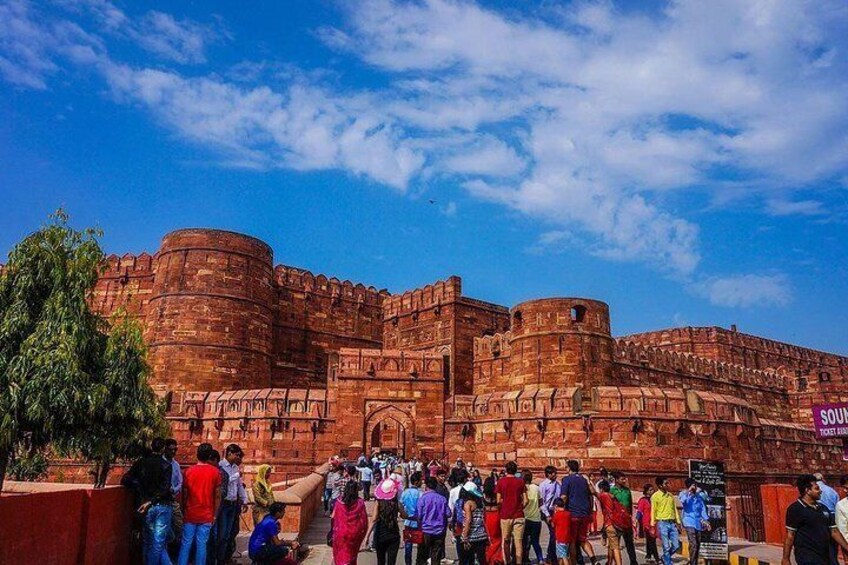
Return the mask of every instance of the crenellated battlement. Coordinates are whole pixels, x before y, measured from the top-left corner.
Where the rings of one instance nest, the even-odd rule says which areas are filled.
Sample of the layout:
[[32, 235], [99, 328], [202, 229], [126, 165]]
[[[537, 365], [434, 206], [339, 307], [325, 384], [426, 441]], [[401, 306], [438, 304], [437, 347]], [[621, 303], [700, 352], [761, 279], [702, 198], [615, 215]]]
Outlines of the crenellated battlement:
[[[716, 326], [692, 327], [672, 328], [635, 334], [621, 338], [629, 341], [666, 348], [673, 347], [694, 349], [699, 346], [703, 349], [706, 344], [712, 344], [719, 348], [733, 348], [764, 356], [759, 362], [774, 369], [779, 369], [780, 365], [787, 365], [786, 369], [793, 368], [798, 365], [804, 365], [807, 370], [820, 366], [839, 367], [848, 367], [848, 357], [838, 355], [749, 334]], [[783, 359], [780, 364], [768, 362], [772, 360]]]
[[389, 294], [386, 289], [378, 290], [372, 286], [367, 287], [360, 283], [354, 283], [348, 280], [340, 280], [335, 277], [328, 277], [323, 274], [314, 274], [307, 270], [285, 265], [277, 265], [274, 269], [274, 279], [277, 286], [292, 290], [313, 294], [327, 296], [335, 300], [344, 300], [370, 306], [381, 306], [384, 300]]
[[155, 266], [155, 256], [151, 255], [146, 252], [136, 255], [127, 253], [120, 257], [115, 254], [107, 256], [100, 278], [113, 278], [145, 276], [150, 276], [154, 274]]
[[615, 361], [657, 370], [696, 376], [706, 376], [712, 379], [736, 385], [742, 384], [777, 392], [786, 392], [788, 384], [787, 378], [773, 371], [766, 371], [748, 368], [734, 364], [714, 361], [687, 353], [680, 353], [653, 346], [648, 346], [629, 341], [629, 337], [615, 340]]
[[444, 359], [442, 355], [434, 352], [416, 351], [341, 348], [339, 352], [336, 377], [367, 377], [377, 379], [431, 380], [444, 381]]
[[506, 332], [474, 338], [474, 362], [508, 358], [511, 354], [511, 342], [512, 336], [511, 332]]
[[720, 422], [759, 427], [760, 421], [753, 407], [744, 400], [733, 396], [703, 391], [684, 391], [652, 387], [606, 386], [593, 387], [587, 393], [580, 387], [557, 388], [529, 386], [521, 390], [475, 395], [460, 395], [446, 400], [446, 418], [463, 420], [513, 418], [566, 418], [599, 416], [626, 418], [684, 419], [696, 422]]
[[326, 390], [318, 389], [276, 389], [249, 389], [211, 392], [193, 391], [182, 393], [174, 393], [168, 413], [168, 418], [182, 418], [206, 420], [214, 419], [253, 418], [277, 419], [275, 418], [316, 419], [326, 418]]
[[430, 284], [418, 289], [386, 297], [383, 302], [383, 313], [384, 319], [390, 319], [395, 317], [417, 313], [458, 301], [461, 296], [462, 290], [461, 278], [457, 276], [452, 276], [447, 279]]

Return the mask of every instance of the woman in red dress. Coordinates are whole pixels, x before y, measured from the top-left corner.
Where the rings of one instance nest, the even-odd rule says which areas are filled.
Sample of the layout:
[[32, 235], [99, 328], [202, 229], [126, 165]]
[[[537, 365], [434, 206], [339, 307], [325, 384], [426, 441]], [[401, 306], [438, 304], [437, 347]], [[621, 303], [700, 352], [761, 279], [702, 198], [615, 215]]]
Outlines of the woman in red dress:
[[368, 528], [368, 519], [365, 504], [359, 497], [359, 484], [355, 481], [348, 481], [340, 500], [336, 502], [331, 516], [332, 524], [332, 539], [333, 559], [335, 565], [356, 565], [357, 557]]
[[485, 527], [490, 540], [486, 550], [486, 565], [497, 565], [503, 563], [501, 530], [500, 526], [499, 507], [495, 490], [495, 479], [489, 476], [484, 483], [484, 505]]

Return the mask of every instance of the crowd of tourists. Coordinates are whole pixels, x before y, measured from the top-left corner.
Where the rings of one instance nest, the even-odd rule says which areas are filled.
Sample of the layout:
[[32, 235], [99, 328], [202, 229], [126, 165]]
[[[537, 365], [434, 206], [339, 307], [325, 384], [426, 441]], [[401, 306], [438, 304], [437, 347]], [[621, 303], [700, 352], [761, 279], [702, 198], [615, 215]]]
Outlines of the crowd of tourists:
[[201, 443], [196, 450], [196, 463], [183, 470], [176, 460], [177, 443], [174, 439], [156, 439], [151, 444], [149, 454], [138, 460], [122, 478], [122, 484], [132, 489], [136, 497], [136, 534], [138, 550], [134, 552], [144, 565], [169, 565], [175, 562], [181, 565], [223, 565], [231, 562], [236, 549], [236, 538], [240, 530], [240, 518], [252, 507], [253, 532], [248, 543], [248, 556], [256, 565], [295, 565], [307, 549], [295, 541], [286, 541], [280, 538], [280, 522], [285, 512], [285, 505], [275, 501], [269, 478], [272, 471], [271, 465], [259, 465], [251, 487], [253, 499], [250, 503], [242, 475], [243, 450], [236, 444], [227, 445], [222, 456], [210, 443]]
[[[691, 478], [685, 479], [683, 489], [673, 494], [666, 476], [640, 487], [642, 495], [635, 501], [627, 473], [602, 469], [589, 475], [582, 473], [578, 461], [568, 460], [563, 477], [554, 465], [544, 468], [544, 478], [536, 481], [531, 470], [521, 470], [513, 460], [485, 475], [460, 459], [450, 468], [440, 461], [400, 460], [392, 456], [377, 455], [369, 459], [363, 455], [349, 464], [333, 458], [324, 491], [324, 510], [331, 515], [331, 528], [326, 540], [333, 548], [334, 565], [356, 565], [360, 550], [375, 551], [378, 565], [394, 565], [402, 547], [405, 565], [417, 565], [440, 565], [445, 558], [445, 543], [454, 543], [461, 565], [579, 565], [599, 563], [589, 538], [595, 534], [606, 547], [608, 565], [624, 565], [623, 554], [627, 555], [628, 565], [638, 565], [635, 538], [644, 539], [645, 563], [672, 565], [674, 555], [681, 550], [681, 535], [687, 536], [689, 565], [699, 565], [702, 533], [711, 529], [708, 493]], [[789, 508], [785, 522], [789, 533], [783, 565], [789, 565], [789, 556], [794, 547], [797, 565], [837, 565], [838, 546], [848, 551], [848, 476], [842, 477], [843, 498], [819, 476], [806, 475], [798, 478], [799, 500]], [[547, 527], [549, 540], [546, 549], [540, 545], [541, 528]], [[365, 502], [377, 498], [369, 513]]]
[[[639, 565], [634, 539], [644, 538], [645, 564], [672, 565], [672, 558], [681, 548], [681, 535], [687, 535], [689, 565], [699, 565], [701, 533], [710, 529], [709, 495], [690, 477], [675, 497], [665, 476], [641, 487], [642, 496], [634, 502], [627, 473], [602, 469], [586, 475], [575, 460], [567, 461], [562, 478], [556, 466], [545, 466], [542, 479], [512, 461], [483, 475], [478, 468], [459, 459], [450, 467], [439, 460], [403, 460], [387, 453], [368, 457], [363, 454], [355, 461], [331, 460], [323, 495], [324, 511], [332, 523], [327, 537], [335, 565], [356, 565], [361, 550], [376, 552], [377, 565], [395, 565], [402, 547], [405, 565], [431, 565], [443, 564], [446, 543], [453, 543], [461, 565], [595, 565], [599, 562], [589, 538], [595, 534], [605, 546], [608, 565], [624, 565], [623, 554], [627, 555], [629, 565]], [[144, 565], [210, 565], [231, 563], [242, 519], [252, 518], [253, 530], [248, 545], [248, 557], [258, 565], [296, 565], [307, 549], [296, 541], [285, 541], [279, 532], [286, 505], [275, 501], [269, 465], [259, 465], [251, 485], [252, 502], [242, 476], [243, 450], [236, 444], [227, 445], [222, 455], [207, 442], [196, 448], [196, 463], [183, 469], [176, 461], [177, 443], [174, 439], [155, 439], [148, 455], [137, 461], [121, 480], [136, 493], [138, 538]], [[797, 565], [837, 565], [840, 546], [848, 563], [848, 474], [841, 479], [842, 496], [818, 475], [799, 476], [796, 484], [800, 498], [787, 509], [783, 565], [789, 565], [793, 550]], [[546, 548], [540, 542], [543, 527], [549, 534]]]

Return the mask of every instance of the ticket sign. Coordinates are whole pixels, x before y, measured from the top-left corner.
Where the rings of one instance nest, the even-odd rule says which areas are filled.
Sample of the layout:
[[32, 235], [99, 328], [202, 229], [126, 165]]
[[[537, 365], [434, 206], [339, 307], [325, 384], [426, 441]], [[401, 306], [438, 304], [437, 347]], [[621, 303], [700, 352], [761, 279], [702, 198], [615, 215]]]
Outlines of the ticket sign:
[[707, 497], [706, 504], [710, 528], [698, 533], [701, 544], [700, 555], [709, 561], [728, 561], [727, 511], [726, 498], [726, 481], [724, 464], [721, 462], [689, 460], [689, 476], [695, 480], [699, 488], [705, 492]]
[[848, 438], [848, 402], [817, 405], [812, 407], [813, 418], [816, 434], [819, 439]]

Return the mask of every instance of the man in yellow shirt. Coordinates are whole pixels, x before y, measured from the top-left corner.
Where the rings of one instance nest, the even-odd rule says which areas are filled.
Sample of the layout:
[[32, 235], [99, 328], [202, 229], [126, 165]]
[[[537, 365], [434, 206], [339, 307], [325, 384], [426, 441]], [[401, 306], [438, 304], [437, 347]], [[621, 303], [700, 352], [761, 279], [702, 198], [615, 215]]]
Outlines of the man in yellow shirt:
[[656, 484], [658, 489], [651, 497], [651, 525], [655, 526], [662, 543], [664, 565], [672, 565], [672, 556], [680, 549], [680, 542], [679, 531], [681, 524], [679, 513], [677, 509], [674, 497], [669, 491], [667, 477], [656, 477]]

